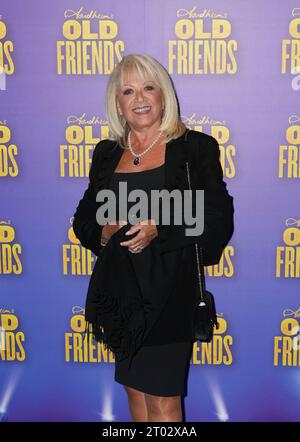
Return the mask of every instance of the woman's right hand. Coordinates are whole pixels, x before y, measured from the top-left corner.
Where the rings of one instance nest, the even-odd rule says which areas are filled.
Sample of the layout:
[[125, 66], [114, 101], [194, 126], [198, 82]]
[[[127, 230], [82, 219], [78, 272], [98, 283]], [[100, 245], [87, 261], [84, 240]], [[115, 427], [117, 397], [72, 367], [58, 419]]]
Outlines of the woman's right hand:
[[124, 220], [120, 220], [118, 221], [112, 221], [104, 225], [103, 230], [102, 228], [101, 243], [102, 245], [106, 244], [114, 233], [115, 233], [121, 228], [125, 225], [129, 223], [128, 222]]

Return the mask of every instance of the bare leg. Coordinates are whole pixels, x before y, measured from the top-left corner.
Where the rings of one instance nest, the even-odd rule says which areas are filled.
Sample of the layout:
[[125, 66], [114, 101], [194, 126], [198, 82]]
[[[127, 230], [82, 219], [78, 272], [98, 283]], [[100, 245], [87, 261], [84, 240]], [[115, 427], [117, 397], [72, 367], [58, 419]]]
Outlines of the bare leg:
[[149, 417], [149, 422], [166, 422], [164, 421], [173, 422], [182, 422], [181, 396], [164, 397], [145, 394], [145, 398]]
[[128, 402], [131, 415], [133, 423], [134, 422], [148, 422], [148, 413], [145, 398], [145, 393], [142, 392], [130, 387], [124, 385], [124, 387], [127, 393], [128, 397]]

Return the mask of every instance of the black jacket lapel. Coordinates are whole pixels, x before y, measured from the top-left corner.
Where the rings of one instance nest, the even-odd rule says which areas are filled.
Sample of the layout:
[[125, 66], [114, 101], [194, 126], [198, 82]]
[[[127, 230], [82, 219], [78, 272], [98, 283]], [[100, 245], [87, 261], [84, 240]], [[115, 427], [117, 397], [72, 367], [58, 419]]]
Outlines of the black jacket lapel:
[[[187, 157], [185, 148], [187, 131], [177, 139], [172, 140], [166, 144], [165, 163], [165, 189], [170, 191], [173, 189], [178, 187], [183, 175], [185, 171], [185, 162]], [[98, 170], [96, 173], [96, 192], [107, 187], [111, 177], [121, 158], [123, 150], [117, 143], [116, 141], [111, 140], [107, 140], [107, 144], [100, 155], [98, 166]]]

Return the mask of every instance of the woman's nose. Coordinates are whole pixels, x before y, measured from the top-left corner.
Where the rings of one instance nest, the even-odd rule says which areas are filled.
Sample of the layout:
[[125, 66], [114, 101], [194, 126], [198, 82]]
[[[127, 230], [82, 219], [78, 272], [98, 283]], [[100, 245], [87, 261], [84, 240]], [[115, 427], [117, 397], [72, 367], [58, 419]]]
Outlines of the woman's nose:
[[136, 97], [137, 101], [143, 102], [142, 101], [144, 100], [143, 91], [137, 91], [136, 93]]

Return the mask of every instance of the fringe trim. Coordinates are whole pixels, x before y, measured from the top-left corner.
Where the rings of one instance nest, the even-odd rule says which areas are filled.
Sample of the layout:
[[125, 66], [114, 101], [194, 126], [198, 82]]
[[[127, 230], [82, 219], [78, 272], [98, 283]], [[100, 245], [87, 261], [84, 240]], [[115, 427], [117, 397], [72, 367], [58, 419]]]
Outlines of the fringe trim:
[[145, 314], [142, 301], [134, 301], [121, 309], [119, 304], [118, 299], [112, 297], [112, 295], [106, 291], [97, 297], [97, 302], [95, 305], [96, 321], [89, 321], [87, 317], [85, 318], [86, 322], [86, 327], [84, 333], [84, 340], [87, 334], [89, 339], [91, 335], [97, 342], [103, 343], [105, 350], [109, 350], [114, 353], [116, 361], [120, 361], [134, 354], [138, 349], [141, 346], [146, 328], [146, 323]]

